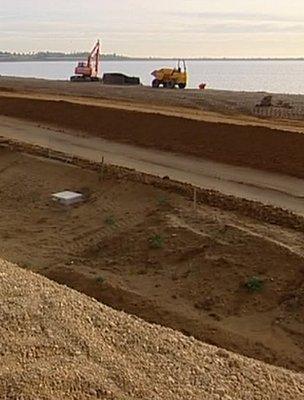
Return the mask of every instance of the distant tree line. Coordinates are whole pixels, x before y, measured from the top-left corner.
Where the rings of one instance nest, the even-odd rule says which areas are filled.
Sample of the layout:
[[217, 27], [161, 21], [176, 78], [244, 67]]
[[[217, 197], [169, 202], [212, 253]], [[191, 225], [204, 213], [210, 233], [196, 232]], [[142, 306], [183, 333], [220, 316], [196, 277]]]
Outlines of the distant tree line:
[[[65, 53], [61, 52], [34, 52], [22, 53], [12, 52], [14, 53], [0, 51], [0, 62], [11, 61], [74, 61], [83, 60], [88, 57], [88, 53], [84, 52]], [[304, 61], [304, 58], [224, 58], [210, 58], [199, 57], [195, 58], [189, 58], [186, 60], [203, 61], [268, 61], [275, 60], [279, 61], [292, 60]], [[136, 60], [140, 61], [151, 60], [177, 60], [173, 57], [166, 58], [158, 57], [131, 57], [120, 55], [114, 54], [102, 54], [102, 59], [108, 61], [115, 61]]]
[[[88, 53], [84, 52], [65, 53], [59, 52], [48, 52], [50, 51], [42, 52], [36, 52], [22, 53], [12, 52], [14, 53], [0, 51], [0, 62], [3, 61], [70, 61], [86, 59], [88, 57]], [[121, 56], [114, 53], [112, 54], [103, 54], [102, 57], [105, 60], [111, 60], [115, 61], [120, 60], [126, 60], [130, 57]]]

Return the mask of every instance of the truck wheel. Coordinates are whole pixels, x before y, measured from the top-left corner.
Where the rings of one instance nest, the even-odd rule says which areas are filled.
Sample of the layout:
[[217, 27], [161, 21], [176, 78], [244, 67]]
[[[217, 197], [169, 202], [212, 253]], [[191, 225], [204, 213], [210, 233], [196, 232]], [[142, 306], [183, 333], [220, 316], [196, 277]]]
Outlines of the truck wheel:
[[179, 83], [178, 87], [179, 85], [179, 89], [185, 89], [186, 88], [186, 84], [184, 83]]
[[174, 89], [175, 87], [175, 82], [171, 80], [172, 81], [167, 82], [167, 86], [165, 86], [169, 89]]
[[159, 88], [161, 82], [157, 79], [154, 79], [152, 82], [152, 87], [155, 88]]

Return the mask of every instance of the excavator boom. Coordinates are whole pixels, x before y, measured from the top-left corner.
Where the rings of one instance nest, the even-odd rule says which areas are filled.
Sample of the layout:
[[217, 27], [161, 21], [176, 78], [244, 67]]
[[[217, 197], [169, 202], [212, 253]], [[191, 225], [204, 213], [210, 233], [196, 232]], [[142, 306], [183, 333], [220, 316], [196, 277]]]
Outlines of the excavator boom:
[[86, 63], [84, 62], [79, 62], [76, 68], [75, 69], [75, 75], [71, 77], [71, 81], [73, 82], [94, 81], [99, 81], [98, 75], [99, 75], [100, 48], [100, 42], [99, 39], [93, 49], [89, 55]]
[[100, 50], [100, 42], [98, 39], [98, 41], [93, 49], [90, 54], [88, 58], [88, 65], [92, 70], [92, 72], [96, 75], [94, 76], [98, 76], [99, 68]]

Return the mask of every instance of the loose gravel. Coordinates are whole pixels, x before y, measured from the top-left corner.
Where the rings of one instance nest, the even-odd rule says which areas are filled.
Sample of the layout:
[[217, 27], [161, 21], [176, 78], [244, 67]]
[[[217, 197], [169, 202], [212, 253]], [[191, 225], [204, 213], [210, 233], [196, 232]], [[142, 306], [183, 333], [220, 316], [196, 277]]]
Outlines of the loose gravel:
[[304, 376], [248, 359], [199, 342], [174, 331], [146, 323], [132, 316], [117, 312], [87, 297], [32, 273], [20, 269], [5, 261], [0, 261], [0, 399], [32, 400], [57, 399], [107, 399], [128, 400], [132, 399], [193, 400], [304, 400]]

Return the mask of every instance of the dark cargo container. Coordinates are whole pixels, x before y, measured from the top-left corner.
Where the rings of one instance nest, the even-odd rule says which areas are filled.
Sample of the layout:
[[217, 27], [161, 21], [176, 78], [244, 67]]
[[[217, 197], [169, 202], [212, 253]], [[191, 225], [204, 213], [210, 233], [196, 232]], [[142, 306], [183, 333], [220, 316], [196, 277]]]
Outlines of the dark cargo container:
[[121, 73], [107, 73], [103, 75], [102, 83], [104, 84], [111, 85], [140, 85], [140, 78], [136, 77], [130, 77], [125, 75]]

